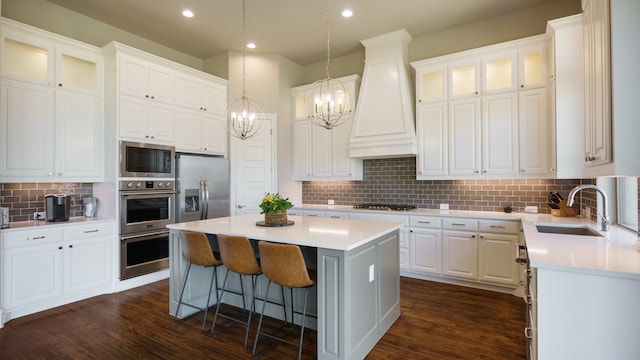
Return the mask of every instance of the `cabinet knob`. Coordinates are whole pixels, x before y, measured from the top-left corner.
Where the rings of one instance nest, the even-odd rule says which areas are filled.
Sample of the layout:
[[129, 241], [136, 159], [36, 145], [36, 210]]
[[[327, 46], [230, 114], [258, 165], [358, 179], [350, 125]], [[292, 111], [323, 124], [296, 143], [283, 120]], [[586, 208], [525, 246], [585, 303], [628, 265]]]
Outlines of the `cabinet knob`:
[[61, 246], [59, 246], [58, 249], [61, 250], [64, 248]]
[[487, 171], [488, 170], [483, 170], [483, 174], [484, 172], [486, 175]]
[[206, 106], [205, 108], [203, 108], [204, 111], [208, 111], [207, 110]]
[[155, 99], [155, 96], [151, 96], [151, 99]]
[[521, 84], [520, 87], [523, 88], [524, 88], [524, 84]]
[[70, 245], [67, 247], [72, 248], [73, 248], [73, 245]]
[[151, 139], [154, 139], [154, 136], [152, 134]]
[[48, 81], [48, 85], [54, 85], [54, 82], [52, 81]]
[[148, 93], [146, 96], [145, 94], [145, 98], [149, 98], [149, 97]]
[[58, 83], [58, 86], [61, 87], [64, 85], [62, 83]]
[[520, 172], [523, 173], [526, 171], [523, 169], [521, 169]]
[[474, 170], [474, 172], [473, 173], [477, 174], [480, 172], [478, 170]]

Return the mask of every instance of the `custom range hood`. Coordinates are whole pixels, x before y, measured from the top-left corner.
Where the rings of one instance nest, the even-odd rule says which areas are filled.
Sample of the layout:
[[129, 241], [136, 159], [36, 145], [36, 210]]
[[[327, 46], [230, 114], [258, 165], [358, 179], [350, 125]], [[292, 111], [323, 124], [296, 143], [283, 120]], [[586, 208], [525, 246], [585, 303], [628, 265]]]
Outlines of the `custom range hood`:
[[417, 144], [413, 106], [413, 93], [410, 86], [408, 68], [408, 47], [411, 37], [406, 30], [402, 29], [397, 31], [360, 41], [365, 47], [365, 65], [352, 130], [349, 146], [349, 156], [353, 158], [391, 158], [413, 156], [417, 155]]

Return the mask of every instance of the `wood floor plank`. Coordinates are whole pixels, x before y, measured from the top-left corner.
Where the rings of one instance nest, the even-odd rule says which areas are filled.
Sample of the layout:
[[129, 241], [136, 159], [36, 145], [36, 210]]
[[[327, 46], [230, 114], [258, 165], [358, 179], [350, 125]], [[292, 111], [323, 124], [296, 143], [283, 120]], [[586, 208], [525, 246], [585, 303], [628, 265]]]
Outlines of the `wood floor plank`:
[[[4, 360], [23, 359], [221, 359], [230, 360], [251, 359], [250, 353], [243, 348], [244, 329], [241, 325], [217, 337], [200, 330], [203, 315], [197, 315], [177, 323], [168, 314], [168, 280], [118, 293], [100, 296], [10, 321], [0, 331], [0, 358]], [[510, 295], [414, 279], [401, 278], [401, 317], [365, 359], [371, 360], [392, 359], [503, 359], [507, 360], [526, 359], [526, 345], [523, 335], [525, 323], [525, 307], [522, 299]], [[295, 347], [279, 345], [261, 359], [294, 359], [297, 355]], [[306, 360], [315, 358], [316, 331], [306, 331], [303, 356]]]

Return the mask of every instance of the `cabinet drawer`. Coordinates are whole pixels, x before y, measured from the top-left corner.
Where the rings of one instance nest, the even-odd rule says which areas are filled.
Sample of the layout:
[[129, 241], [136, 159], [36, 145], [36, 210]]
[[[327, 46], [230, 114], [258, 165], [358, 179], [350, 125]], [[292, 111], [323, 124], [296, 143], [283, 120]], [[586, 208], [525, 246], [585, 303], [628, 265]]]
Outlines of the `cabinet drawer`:
[[439, 229], [441, 226], [441, 218], [437, 217], [417, 216], [410, 216], [410, 226], [413, 227], [434, 228]]
[[497, 233], [514, 234], [518, 234], [519, 228], [519, 221], [494, 220], [479, 220], [479, 231], [482, 232]]
[[42, 230], [38, 230], [20, 231], [14, 232], [4, 235], [4, 247], [5, 249], [44, 244], [54, 242], [59, 242], [63, 240], [63, 229], [44, 229]]
[[326, 218], [341, 219], [348, 219], [349, 217], [348, 213], [346, 212], [341, 212], [327, 211], [325, 212], [325, 216]]
[[443, 229], [455, 230], [464, 231], [477, 231], [478, 226], [478, 222], [476, 219], [454, 218], [445, 218], [442, 220], [443, 224], [442, 225]]
[[64, 230], [65, 240], [70, 240], [90, 238], [94, 237], [109, 236], [113, 235], [114, 232], [112, 223], [97, 223], [93, 224], [85, 224], [69, 227]]

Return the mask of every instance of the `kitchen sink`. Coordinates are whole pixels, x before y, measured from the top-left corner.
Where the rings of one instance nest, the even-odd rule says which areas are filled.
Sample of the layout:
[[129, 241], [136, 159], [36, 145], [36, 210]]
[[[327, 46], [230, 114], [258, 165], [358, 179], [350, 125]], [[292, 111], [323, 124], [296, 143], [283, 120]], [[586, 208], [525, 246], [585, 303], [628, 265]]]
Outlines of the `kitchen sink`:
[[568, 235], [594, 236], [602, 237], [602, 235], [588, 227], [580, 226], [570, 227], [572, 226], [566, 226], [544, 225], [535, 225], [539, 233], [550, 233]]

